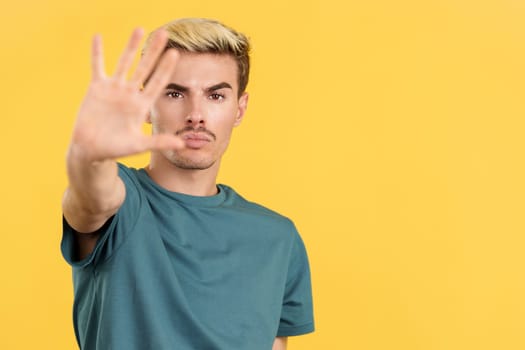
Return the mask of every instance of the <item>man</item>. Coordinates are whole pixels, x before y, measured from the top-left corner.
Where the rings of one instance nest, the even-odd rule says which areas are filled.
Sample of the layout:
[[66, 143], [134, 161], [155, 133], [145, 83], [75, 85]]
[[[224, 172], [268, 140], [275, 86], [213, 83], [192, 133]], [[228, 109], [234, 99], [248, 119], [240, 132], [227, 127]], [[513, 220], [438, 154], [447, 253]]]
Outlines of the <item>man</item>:
[[[200, 19], [182, 19], [167, 24], [149, 37], [140, 63], [128, 80], [127, 75], [143, 34], [140, 28], [134, 31], [113, 76], [105, 76], [100, 36], [94, 37], [92, 53], [92, 80], [78, 114], [67, 156], [68, 186], [63, 199], [64, 226], [62, 249], [64, 257], [73, 267], [75, 296], [74, 323], [77, 340], [81, 349], [141, 349], [253, 350], [286, 349], [286, 337], [314, 331], [308, 261], [303, 244], [291, 221], [263, 207], [245, 200], [230, 187], [215, 184], [221, 158], [227, 147], [233, 127], [239, 125], [247, 108], [248, 95], [245, 91], [249, 72], [249, 44], [245, 36], [215, 21]], [[150, 164], [142, 169], [133, 169], [117, 163], [116, 158], [151, 150]], [[143, 121], [152, 123], [152, 136], [142, 135]]]

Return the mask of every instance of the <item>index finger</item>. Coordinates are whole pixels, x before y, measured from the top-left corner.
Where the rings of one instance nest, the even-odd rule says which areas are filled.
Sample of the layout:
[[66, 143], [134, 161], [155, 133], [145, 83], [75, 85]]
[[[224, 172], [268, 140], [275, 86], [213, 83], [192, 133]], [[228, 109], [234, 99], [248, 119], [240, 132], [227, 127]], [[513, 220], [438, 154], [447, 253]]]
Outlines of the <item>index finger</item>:
[[170, 49], [165, 52], [160, 61], [144, 89], [144, 93], [147, 97], [152, 99], [156, 98], [165, 87], [175, 69], [175, 66], [178, 59], [179, 55], [178, 51], [174, 49]]
[[158, 29], [149, 39], [149, 44], [145, 50], [141, 59], [131, 79], [132, 82], [136, 82], [142, 84], [147, 80], [159, 58], [165, 50], [168, 39], [168, 33], [163, 29]]

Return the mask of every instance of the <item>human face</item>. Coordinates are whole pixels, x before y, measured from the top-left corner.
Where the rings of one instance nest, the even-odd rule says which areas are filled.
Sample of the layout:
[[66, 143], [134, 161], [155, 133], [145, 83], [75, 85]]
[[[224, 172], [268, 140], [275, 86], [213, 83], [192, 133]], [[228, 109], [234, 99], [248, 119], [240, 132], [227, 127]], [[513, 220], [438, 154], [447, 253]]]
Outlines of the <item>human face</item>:
[[163, 158], [179, 168], [197, 170], [208, 169], [219, 161], [228, 146], [233, 127], [239, 125], [246, 109], [248, 97], [246, 93], [238, 97], [237, 65], [233, 57], [226, 55], [194, 53], [182, 52], [170, 81], [165, 90], [155, 103], [151, 111], [150, 120], [154, 134], [163, 133], [175, 134], [184, 140], [184, 147], [180, 149], [161, 152]]

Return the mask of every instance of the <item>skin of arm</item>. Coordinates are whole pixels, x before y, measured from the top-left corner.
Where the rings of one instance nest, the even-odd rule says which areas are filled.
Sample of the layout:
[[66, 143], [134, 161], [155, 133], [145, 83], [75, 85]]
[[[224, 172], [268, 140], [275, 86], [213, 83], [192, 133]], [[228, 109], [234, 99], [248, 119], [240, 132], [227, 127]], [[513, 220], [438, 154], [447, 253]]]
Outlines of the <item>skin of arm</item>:
[[272, 350], [286, 350], [287, 348], [287, 337], [276, 337], [273, 345]]
[[118, 175], [117, 165], [115, 161], [109, 161], [90, 163], [75, 153], [74, 146], [70, 146], [67, 158], [69, 185], [65, 192], [62, 204], [64, 217], [69, 224], [77, 233], [77, 259], [82, 260], [92, 252], [99, 236], [96, 232], [119, 208], [125, 198], [125, 187]]
[[62, 204], [63, 208], [64, 216], [70, 225], [79, 233], [91, 233], [97, 231], [118, 209], [124, 200], [125, 194], [125, 189], [121, 179], [118, 176], [117, 163], [112, 160], [97, 162], [91, 162], [77, 153], [82, 153], [82, 149], [78, 149], [73, 144], [68, 151], [67, 160], [67, 169], [69, 184], [64, 195]]

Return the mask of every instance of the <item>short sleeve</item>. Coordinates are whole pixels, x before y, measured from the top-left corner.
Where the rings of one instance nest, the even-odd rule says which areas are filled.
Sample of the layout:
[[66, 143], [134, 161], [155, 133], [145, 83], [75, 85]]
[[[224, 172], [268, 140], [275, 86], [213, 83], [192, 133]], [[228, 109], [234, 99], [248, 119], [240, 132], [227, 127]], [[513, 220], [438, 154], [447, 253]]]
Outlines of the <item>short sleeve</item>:
[[138, 182], [132, 170], [119, 163], [119, 176], [125, 184], [126, 192], [126, 197], [121, 207], [115, 215], [107, 221], [99, 231], [100, 236], [92, 253], [84, 259], [80, 260], [75, 260], [75, 232], [63, 216], [63, 232], [61, 244], [61, 251], [64, 258], [72, 267], [80, 268], [99, 263], [108, 259], [118, 247], [122, 244], [125, 239], [127, 232], [131, 231], [136, 222], [141, 202], [141, 195]]
[[288, 268], [287, 279], [283, 301], [281, 316], [277, 336], [294, 336], [309, 333], [314, 331], [314, 325], [312, 295], [310, 271], [308, 259], [304, 243], [296, 231], [294, 238], [290, 261]]

